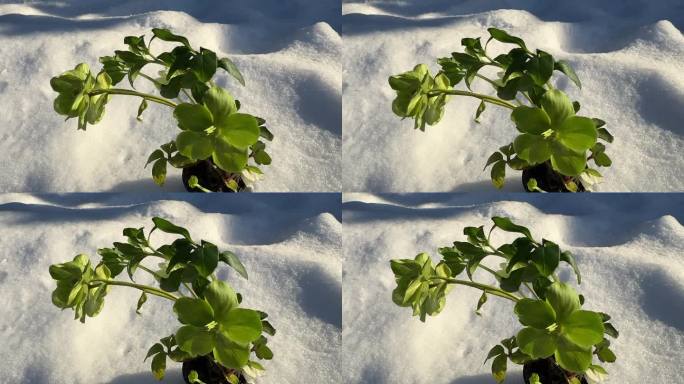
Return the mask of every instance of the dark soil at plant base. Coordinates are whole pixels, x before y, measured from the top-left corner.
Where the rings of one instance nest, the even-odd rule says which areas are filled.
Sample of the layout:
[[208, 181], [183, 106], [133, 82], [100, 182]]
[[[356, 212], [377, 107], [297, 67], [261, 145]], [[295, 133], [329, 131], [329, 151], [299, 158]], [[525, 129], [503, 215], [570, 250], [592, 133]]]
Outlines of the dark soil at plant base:
[[[191, 371], [197, 372], [199, 379], [207, 384], [232, 384], [225, 378], [235, 371], [224, 367], [214, 361], [212, 357], [208, 356], [201, 356], [190, 360], [184, 361], [182, 365], [182, 374], [186, 384], [191, 384], [188, 377]], [[244, 384], [248, 383], [242, 374], [238, 375], [239, 383]]]
[[232, 178], [236, 180], [238, 184], [238, 191], [244, 190], [246, 186], [240, 175], [231, 174], [223, 171], [215, 165], [211, 159], [201, 160], [192, 165], [183, 168], [182, 175], [182, 181], [185, 187], [188, 192], [203, 192], [196, 188], [191, 188], [188, 183], [190, 177], [194, 175], [198, 178], [199, 185], [213, 192], [236, 192], [227, 187], [226, 182]]
[[[539, 376], [541, 384], [568, 384], [568, 378], [576, 377], [576, 374], [563, 370], [555, 361], [554, 357], [548, 357], [550, 358], [535, 360], [524, 364], [523, 369], [523, 375], [525, 383], [529, 384], [529, 380], [532, 374], [535, 373]], [[580, 382], [583, 384], [588, 384], [585, 378], [581, 377]]]
[[[537, 186], [541, 189], [548, 192], [571, 192], [565, 187], [564, 180], [567, 177], [553, 170], [551, 165], [548, 161], [543, 163], [524, 169], [522, 173], [522, 182], [524, 187], [527, 192], [531, 192], [527, 187], [527, 182], [533, 177], [537, 182]], [[585, 189], [581, 182], [577, 181], [578, 192], [585, 192]]]

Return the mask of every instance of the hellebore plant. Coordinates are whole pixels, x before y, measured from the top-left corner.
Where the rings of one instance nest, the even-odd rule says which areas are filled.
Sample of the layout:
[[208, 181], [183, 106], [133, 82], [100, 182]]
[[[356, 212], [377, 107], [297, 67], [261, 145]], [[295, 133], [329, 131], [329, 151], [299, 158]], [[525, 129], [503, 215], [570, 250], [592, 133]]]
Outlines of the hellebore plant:
[[[226, 90], [216, 85], [212, 80], [219, 67], [245, 85], [244, 78], [233, 62], [227, 58], [218, 59], [215, 52], [205, 48], [193, 49], [185, 37], [176, 35], [165, 29], [152, 29], [153, 36], [146, 45], [144, 36], [128, 36], [123, 39], [129, 50], [116, 50], [113, 56], [100, 57], [103, 69], [95, 76], [86, 62], [79, 64], [73, 69], [51, 79], [51, 87], [59, 94], [54, 102], [54, 110], [68, 119], [78, 117], [78, 129], [85, 130], [88, 124], [97, 124], [104, 116], [106, 104], [112, 95], [125, 95], [142, 98], [137, 114], [139, 122], [150, 101], [172, 108], [180, 130], [175, 139], [163, 145], [149, 156], [147, 164], [153, 163], [152, 174], [154, 182], [162, 186], [166, 180], [167, 164], [184, 170], [183, 179], [187, 189], [193, 191], [238, 191], [253, 183], [263, 173], [256, 165], [270, 165], [271, 160], [261, 139], [272, 140], [273, 136], [261, 118], [238, 112], [241, 104]], [[155, 38], [165, 41], [180, 44], [171, 50], [156, 55], [151, 52], [150, 45]], [[160, 96], [135, 91], [134, 81], [140, 78], [148, 80], [158, 89]], [[160, 78], [153, 78], [142, 71], [154, 65], [161, 67]], [[113, 88], [127, 76], [131, 89]], [[250, 158], [257, 164], [249, 165]]]
[[[53, 304], [62, 309], [73, 308], [76, 318], [85, 323], [86, 317], [96, 317], [104, 307], [106, 295], [112, 287], [127, 287], [141, 291], [136, 310], [138, 314], [150, 295], [173, 301], [173, 310], [181, 325], [172, 335], [163, 338], [150, 348], [145, 359], [152, 357], [151, 369], [154, 376], [160, 380], [164, 377], [167, 358], [177, 362], [183, 362], [183, 373], [187, 383], [243, 383], [265, 369], [251, 358], [253, 352], [258, 359], [271, 359], [274, 355], [267, 345], [265, 334], [273, 336], [275, 331], [264, 312], [240, 307], [242, 296], [227, 283], [217, 278], [215, 272], [220, 262], [226, 263], [247, 280], [247, 272], [235, 254], [229, 251], [220, 252], [215, 244], [205, 241], [195, 242], [187, 230], [155, 216], [153, 227], [145, 237], [144, 228], [126, 228], [122, 231], [128, 242], [114, 242], [112, 248], [102, 248], [97, 251], [102, 258], [95, 266], [87, 255], [80, 254], [71, 261], [50, 266], [49, 273], [58, 285], [51, 295]], [[150, 236], [156, 230], [182, 236], [169, 244], [153, 247], [150, 242]], [[151, 275], [160, 288], [135, 282], [134, 276], [138, 270]], [[141, 263], [147, 259], [160, 259], [159, 269], [155, 269]], [[131, 281], [116, 279], [125, 269]]]
[[[505, 145], [491, 155], [485, 164], [485, 169], [491, 165], [491, 180], [495, 187], [500, 188], [504, 185], [506, 165], [515, 170], [523, 170], [523, 184], [528, 191], [581, 191], [600, 181], [601, 175], [596, 169], [588, 167], [587, 160], [593, 160], [596, 166], [607, 167], [613, 163], [605, 153], [605, 145], [596, 140], [600, 139], [609, 143], [613, 141], [613, 136], [604, 128], [605, 122], [599, 119], [575, 115], [580, 109], [579, 102], [571, 100], [566, 93], [552, 86], [551, 81], [554, 70], [562, 72], [581, 89], [580, 80], [567, 62], [554, 60], [553, 56], [541, 50], [530, 51], [522, 39], [495, 28], [488, 28], [490, 35], [483, 49], [480, 38], [462, 38], [461, 43], [465, 48], [465, 52], [455, 52], [449, 57], [437, 59], [442, 69], [433, 77], [425, 64], [419, 64], [411, 71], [389, 77], [389, 85], [398, 93], [392, 104], [392, 111], [401, 118], [414, 118], [414, 128], [424, 131], [426, 125], [435, 125], [443, 118], [445, 106], [451, 95], [470, 96], [481, 100], [475, 114], [475, 121], [478, 122], [488, 103], [510, 109], [511, 117], [519, 133], [513, 142]], [[492, 40], [517, 45], [507, 53], [491, 58], [487, 51], [487, 46]], [[472, 92], [471, 86], [476, 79], [484, 80], [495, 89], [496, 97]], [[499, 71], [496, 78], [492, 79], [480, 73], [481, 69], [492, 67]], [[468, 90], [454, 89], [462, 80]]]
[[[608, 322], [611, 318], [607, 314], [583, 309], [584, 297], [568, 284], [560, 281], [556, 273], [561, 262], [567, 263], [574, 271], [579, 285], [582, 277], [571, 252], [561, 250], [557, 244], [548, 240], [536, 241], [527, 228], [513, 223], [509, 218], [493, 217], [494, 224], [486, 236], [484, 226], [463, 228], [468, 242], [455, 241], [452, 246], [438, 249], [443, 258], [435, 266], [428, 254], [422, 253], [411, 259], [391, 259], [391, 268], [395, 276], [397, 285], [392, 294], [393, 303], [403, 307], [411, 307], [414, 315], [424, 322], [427, 315], [434, 316], [440, 313], [446, 304], [446, 294], [456, 285], [468, 286], [483, 291], [476, 308], [477, 315], [490, 296], [502, 297], [515, 303], [514, 312], [523, 327], [515, 336], [505, 339], [491, 349], [485, 361], [493, 358], [492, 375], [498, 384], [505, 380], [508, 359], [515, 364], [525, 364], [524, 375], [528, 383], [540, 382], [544, 384], [564, 383], [579, 384], [585, 380], [600, 381], [607, 373], [604, 368], [593, 361], [594, 354], [603, 363], [613, 363], [616, 359], [606, 335], [614, 338], [618, 337], [618, 331]], [[490, 243], [491, 232], [496, 228], [524, 235], [512, 242], [496, 247]], [[475, 272], [480, 269], [496, 278], [498, 287], [475, 281]], [[481, 264], [486, 257], [496, 257], [502, 261], [497, 269]], [[548, 366], [556, 369], [556, 376], [547, 369], [538, 368]], [[458, 278], [464, 271], [467, 278]], [[561, 376], [560, 382], [552, 378]]]

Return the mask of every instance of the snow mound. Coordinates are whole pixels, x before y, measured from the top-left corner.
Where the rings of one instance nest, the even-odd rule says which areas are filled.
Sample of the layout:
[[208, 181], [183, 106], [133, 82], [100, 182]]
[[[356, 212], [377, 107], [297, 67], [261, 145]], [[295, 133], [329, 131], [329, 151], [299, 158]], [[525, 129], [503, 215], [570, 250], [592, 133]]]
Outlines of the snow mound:
[[[441, 314], [422, 323], [406, 308], [400, 308], [391, 302], [391, 292], [395, 286], [394, 277], [389, 267], [389, 259], [410, 258], [425, 250], [437, 260], [437, 248], [462, 239], [462, 227], [467, 226], [490, 225], [492, 215], [506, 215], [515, 222], [529, 227], [536, 238], [549, 238], [574, 254], [582, 274], [581, 292], [585, 295], [588, 309], [609, 312], [621, 336], [611, 345], [618, 357], [617, 363], [605, 365], [610, 373], [608, 383], [640, 383], [646, 371], [653, 382], [682, 383], [674, 374], [682, 362], [678, 352], [684, 345], [684, 325], [681, 314], [684, 309], [684, 237], [682, 195], [608, 195], [594, 194], [589, 198], [556, 199], [518, 194], [451, 194], [383, 195], [345, 194], [343, 198], [344, 273], [343, 288], [343, 361], [350, 383], [418, 383], [480, 384], [492, 382], [489, 364], [482, 364], [489, 349], [497, 342], [512, 335], [520, 327], [507, 302], [492, 298], [483, 306], [481, 318], [474, 313], [481, 292], [458, 286], [447, 296], [447, 305]], [[507, 383], [522, 382], [522, 367], [509, 365]], [[513, 239], [516, 235], [495, 231], [492, 238], [495, 244]], [[575, 285], [572, 269], [563, 267], [559, 277]], [[489, 275], [478, 275], [477, 280], [488, 279]]]
[[[162, 199], [129, 197], [128, 206], [124, 195], [15, 195], [13, 201], [6, 194], [0, 204], [0, 245], [5, 251], [0, 258], [0, 335], [4, 340], [0, 353], [2, 381], [28, 383], [97, 383], [122, 384], [157, 383], [143, 359], [148, 348], [160, 338], [173, 332], [178, 326], [168, 303], [152, 298], [143, 307], [141, 317], [134, 314], [138, 294], [122, 289], [112, 289], [102, 313], [83, 324], [73, 320], [72, 311], [60, 312], [49, 300], [55, 284], [47, 272], [50, 264], [66, 261], [81, 251], [94, 258], [96, 249], [124, 239], [120, 231], [127, 226], [150, 226], [152, 216], [161, 215], [189, 229], [192, 235], [215, 243], [222, 249], [230, 249], [238, 255], [248, 270], [249, 280], [242, 279], [232, 270], [220, 266], [218, 276], [229, 281], [245, 298], [244, 306], [262, 309], [269, 313], [278, 334], [268, 341], [276, 358], [265, 363], [267, 373], [258, 383], [298, 383], [304, 380], [317, 383], [341, 383], [338, 366], [341, 343], [341, 228], [339, 220], [339, 194], [289, 196], [248, 194], [236, 199], [214, 199], [184, 195]], [[180, 365], [169, 363], [165, 383], [181, 384]], [[174, 237], [155, 232], [153, 242], [170, 240]], [[270, 224], [259, 226], [255, 217]]]
[[[77, 131], [75, 120], [66, 122], [51, 109], [55, 94], [49, 86], [49, 79], [83, 62], [89, 63], [95, 72], [100, 69], [98, 58], [124, 48], [123, 36], [150, 34], [153, 27], [168, 28], [189, 38], [191, 44], [215, 50], [219, 56], [229, 56], [241, 70], [247, 82], [245, 88], [219, 70], [216, 83], [227, 88], [242, 102], [245, 112], [265, 118], [276, 139], [269, 145], [274, 164], [264, 168], [266, 175], [257, 185], [257, 191], [338, 191], [341, 187], [341, 70], [339, 59], [342, 43], [336, 28], [339, 21], [339, 3], [324, 1], [309, 7], [299, 0], [287, 5], [274, 1], [253, 4], [247, 1], [228, 1], [218, 4], [208, 1], [145, 2], [100, 0], [96, 2], [32, 2], [25, 4], [0, 4], [0, 103], [6, 108], [0, 119], [0, 161], [4, 167], [0, 191], [11, 192], [156, 192], [160, 190], [152, 181], [150, 168], [143, 168], [148, 155], [160, 145], [174, 138], [177, 133], [176, 123], [167, 107], [152, 105], [143, 115], [143, 123], [134, 118], [140, 101], [131, 97], [114, 97], [108, 105], [104, 119], [84, 132]], [[164, 191], [183, 191], [179, 171], [171, 168]], [[142, 81], [137, 83], [141, 91], [152, 91]], [[145, 68], [149, 75], [157, 76], [155, 68]], [[157, 41], [152, 47], [162, 48], [165, 43]]]
[[[684, 117], [684, 76], [679, 69], [684, 58], [684, 38], [679, 30], [684, 24], [684, 8], [680, 2], [603, 2], [581, 1], [582, 5], [519, 1], [435, 1], [388, 1], [344, 2], [343, 7], [344, 58], [343, 111], [343, 183], [345, 191], [402, 192], [460, 191], [473, 192], [492, 190], [488, 171], [482, 170], [487, 158], [495, 149], [512, 141], [516, 132], [507, 111], [489, 105], [478, 124], [472, 120], [479, 101], [461, 97], [451, 99], [441, 123], [422, 132], [412, 130], [412, 122], [402, 121], [391, 112], [391, 103], [395, 95], [386, 82], [389, 76], [409, 70], [418, 63], [427, 63], [434, 74], [439, 68], [435, 60], [459, 49], [461, 37], [489, 37], [485, 28], [494, 27], [504, 29], [524, 39], [530, 47], [542, 49], [571, 64], [583, 82], [581, 91], [560, 74], [554, 84], [582, 104], [581, 114], [602, 118], [616, 138], [607, 151], [613, 162], [613, 167], [600, 169], [604, 176], [600, 191], [679, 191], [684, 189], [684, 182], [678, 175], [684, 163], [679, 150], [683, 145], [681, 122]], [[519, 173], [509, 170], [505, 191], [523, 191]], [[488, 85], [475, 81], [474, 91], [491, 93]], [[491, 46], [495, 53], [511, 47], [493, 41]]]

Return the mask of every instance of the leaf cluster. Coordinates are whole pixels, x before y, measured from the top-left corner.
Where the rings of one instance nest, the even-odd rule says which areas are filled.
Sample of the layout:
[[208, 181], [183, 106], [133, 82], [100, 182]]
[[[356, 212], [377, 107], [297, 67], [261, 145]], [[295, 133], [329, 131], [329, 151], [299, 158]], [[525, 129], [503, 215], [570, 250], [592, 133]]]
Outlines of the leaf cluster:
[[[558, 279], [557, 272], [563, 262], [572, 269], [578, 284], [581, 284], [581, 273], [572, 254], [563, 250], [555, 243], [546, 239], [536, 241], [528, 228], [514, 223], [507, 217], [492, 217], [492, 228], [486, 234], [483, 227], [465, 227], [463, 232], [467, 241], [454, 241], [453, 246], [438, 248], [442, 258], [435, 266], [427, 253], [421, 253], [413, 259], [396, 259], [389, 261], [397, 284], [392, 294], [393, 303], [403, 307], [413, 307], [413, 316], [419, 316], [421, 321], [425, 321], [427, 315], [434, 316], [442, 311], [446, 303], [446, 294], [456, 285], [463, 285], [481, 290], [482, 294], [476, 305], [477, 315], [490, 296], [505, 298], [515, 302], [514, 312], [524, 327], [516, 336], [504, 340], [490, 351], [486, 360], [492, 359], [492, 375], [499, 384], [504, 381], [508, 359], [515, 364], [523, 364], [528, 361], [553, 356], [560, 366], [567, 371], [581, 373], [606, 371], [592, 362], [594, 354], [602, 362], [615, 362], [615, 354], [609, 349], [610, 343], [605, 336], [617, 337], [619, 332], [608, 322], [610, 318], [607, 314], [581, 309], [585, 298], [576, 292], [574, 288]], [[496, 247], [490, 243], [490, 238], [494, 229], [521, 234], [514, 241]], [[487, 285], [475, 280], [478, 269], [490, 274], [496, 279], [497, 285]], [[482, 263], [488, 257], [499, 259], [498, 268], [490, 268]], [[459, 279], [459, 275], [465, 275], [463, 279]]]
[[[136, 310], [138, 314], [150, 294], [174, 301], [173, 310], [181, 325], [174, 334], [164, 338], [150, 348], [146, 358], [152, 358], [151, 366], [153, 374], [159, 379], [163, 378], [166, 367], [166, 358], [179, 362], [199, 356], [208, 356], [223, 366], [236, 370], [246, 369], [264, 370], [260, 364], [249, 359], [252, 352], [260, 359], [271, 359], [274, 355], [268, 346], [266, 335], [274, 336], [275, 330], [267, 319], [268, 315], [264, 312], [241, 307], [242, 297], [228, 283], [215, 278], [215, 272], [221, 262], [228, 265], [244, 278], [248, 278], [247, 271], [236, 255], [229, 251], [220, 252], [217, 246], [204, 240], [194, 241], [188, 230], [159, 217], [153, 217], [154, 225], [146, 236], [144, 228], [124, 228], [123, 233], [127, 242], [115, 242], [112, 247], [97, 249], [102, 260], [94, 268], [87, 255], [78, 255], [71, 261], [50, 266], [50, 274], [58, 284], [52, 295], [53, 304], [62, 309], [71, 308], [82, 323], [88, 317], [94, 317], [102, 311], [106, 294], [112, 286], [127, 286], [141, 291]], [[155, 247], [150, 244], [150, 235], [156, 230], [180, 236], [171, 243]], [[153, 276], [159, 288], [135, 283], [136, 272], [143, 270]], [[150, 269], [141, 263], [147, 258], [162, 259], [157, 270]], [[131, 281], [114, 280], [125, 271]]]
[[[519, 133], [513, 143], [503, 146], [488, 159], [485, 167], [492, 165], [491, 176], [493, 184], [500, 189], [504, 183], [506, 165], [515, 170], [520, 170], [546, 162], [557, 172], [571, 179], [583, 176], [585, 181], [602, 177], [598, 171], [588, 167], [587, 160], [594, 160], [595, 165], [602, 167], [611, 166], [611, 160], [605, 153], [605, 144], [599, 143], [598, 138], [609, 143], [614, 139], [604, 127], [605, 121], [576, 115], [580, 108], [579, 102], [570, 100], [566, 93], [552, 87], [551, 82], [554, 71], [561, 72], [581, 88], [581, 83], [577, 75], [567, 62], [555, 59], [552, 55], [542, 50], [530, 51], [523, 40], [499, 29], [489, 28], [490, 37], [483, 46], [480, 38], [463, 38], [461, 42], [465, 52], [453, 52], [451, 56], [438, 59], [441, 70], [433, 77], [425, 64], [418, 65], [411, 71], [389, 77], [389, 85], [398, 93], [392, 104], [393, 113], [403, 118], [409, 117], [415, 119], [414, 127], [424, 130], [426, 125], [434, 125], [442, 119], [449, 94], [475, 97], [481, 100], [475, 114], [476, 123], [489, 103], [511, 109], [511, 117]], [[492, 40], [517, 46], [506, 52], [492, 58], [486, 48]], [[486, 81], [496, 93], [496, 97], [472, 92], [471, 86], [476, 79]], [[497, 78], [491, 79], [482, 74], [481, 69], [491, 66], [498, 71]], [[456, 86], [462, 81], [468, 90], [457, 90]]]
[[[210, 159], [224, 172], [235, 174], [243, 172], [263, 174], [257, 165], [268, 165], [272, 162], [266, 150], [266, 142], [274, 138], [262, 118], [239, 112], [241, 105], [227, 90], [214, 84], [213, 79], [220, 68], [244, 85], [244, 78], [234, 63], [227, 57], [218, 58], [215, 52], [202, 47], [198, 50], [193, 49], [188, 40], [165, 29], [155, 28], [148, 44], [143, 36], [128, 36], [123, 38], [128, 50], [115, 50], [114, 55], [101, 57], [102, 70], [94, 77], [87, 64], [80, 64], [72, 70], [51, 79], [52, 88], [59, 94], [54, 103], [54, 110], [63, 116], [79, 118], [79, 129], [86, 130], [86, 125], [98, 123], [104, 114], [106, 104], [110, 96], [116, 94], [142, 97], [136, 116], [140, 120], [150, 101], [172, 107], [174, 116], [181, 131], [172, 142], [163, 145], [148, 157], [148, 164], [153, 162], [152, 173], [155, 183], [162, 185], [166, 178], [167, 165], [179, 168], [190, 166], [198, 161]], [[140, 77], [154, 84], [160, 96], [146, 94], [135, 91], [135, 83]], [[150, 46], [154, 38], [175, 44], [173, 49], [156, 54], [151, 51]], [[149, 76], [142, 71], [152, 66], [161, 67], [159, 79]], [[133, 90], [112, 88], [121, 82], [125, 77]], [[251, 157], [256, 165], [247, 164]]]

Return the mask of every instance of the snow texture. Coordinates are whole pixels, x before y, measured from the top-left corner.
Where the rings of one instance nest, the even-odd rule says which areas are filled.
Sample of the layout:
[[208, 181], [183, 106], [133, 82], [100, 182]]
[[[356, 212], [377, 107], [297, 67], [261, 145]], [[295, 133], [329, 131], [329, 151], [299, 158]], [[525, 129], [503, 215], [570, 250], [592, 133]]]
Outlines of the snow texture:
[[[489, 104], [478, 125], [473, 120], [479, 100], [462, 97], [452, 98], [440, 124], [426, 127], [426, 132], [414, 131], [412, 120], [402, 121], [390, 111], [395, 94], [387, 82], [388, 76], [410, 70], [418, 63], [427, 63], [434, 75], [439, 69], [436, 59], [461, 50], [460, 41], [462, 37], [488, 37], [487, 27], [501, 28], [524, 39], [529, 47], [541, 49], [572, 64], [582, 82], [582, 90], [578, 89], [559, 72], [555, 72], [555, 85], [581, 103], [581, 114], [602, 118], [616, 138], [606, 151], [613, 160], [613, 167], [600, 169], [604, 176], [600, 191], [680, 191], [684, 189], [684, 180], [679, 176], [684, 165], [681, 149], [684, 145], [682, 122], [684, 118], [684, 76], [681, 71], [684, 60], [684, 38], [680, 32], [684, 24], [684, 3], [678, 0], [539, 1], [523, 0], [483, 0], [343, 1], [344, 72], [343, 77], [343, 191], [369, 192], [415, 192], [488, 191], [493, 189], [487, 171], [482, 170], [489, 155], [501, 146], [510, 143], [517, 133], [507, 110]], [[523, 191], [519, 173], [508, 169], [506, 191]], [[491, 87], [482, 81], [474, 81], [474, 90], [491, 94]], [[495, 55], [512, 47], [494, 41], [490, 46]]]
[[[391, 301], [391, 292], [396, 285], [389, 264], [389, 259], [410, 258], [425, 250], [437, 261], [437, 248], [463, 240], [462, 227], [485, 225], [488, 230], [493, 216], [508, 216], [515, 222], [529, 227], [535, 237], [552, 240], [575, 255], [582, 274], [580, 290], [586, 297], [586, 308], [609, 313], [621, 335], [611, 345], [618, 358], [615, 364], [604, 364], [610, 373], [607, 383], [684, 383], [680, 370], [683, 363], [684, 337], [684, 226], [684, 196], [677, 194], [615, 195], [611, 194], [574, 196], [563, 199], [546, 195], [497, 194], [347, 195], [343, 196], [344, 247], [343, 314], [343, 362], [349, 383], [399, 384], [412, 383], [482, 384], [495, 382], [489, 373], [491, 361], [482, 365], [489, 349], [503, 339], [513, 335], [521, 328], [508, 301], [491, 297], [481, 310], [482, 318], [474, 313], [481, 291], [461, 286], [455, 287], [447, 296], [445, 309], [437, 317], [428, 317], [425, 324], [411, 316], [411, 309], [398, 307]], [[509, 363], [507, 383], [522, 384], [522, 368]], [[516, 238], [514, 234], [495, 231], [491, 240], [496, 244]], [[571, 268], [562, 265], [560, 278], [576, 286]], [[491, 276], [477, 272], [474, 278], [485, 281]]]
[[[76, 120], [65, 121], [53, 111], [52, 104], [56, 94], [49, 86], [49, 79], [85, 61], [97, 72], [101, 68], [97, 58], [125, 48], [124, 36], [146, 34], [149, 38], [153, 27], [167, 28], [188, 37], [194, 47], [202, 46], [216, 51], [219, 57], [230, 56], [246, 78], [245, 88], [220, 70], [216, 82], [230, 90], [242, 103], [244, 111], [265, 118], [276, 139], [268, 145], [274, 164], [264, 167], [265, 178], [257, 184], [257, 191], [339, 191], [341, 186], [341, 69], [340, 4], [338, 0], [305, 1], [260, 0], [198, 1], [73, 0], [75, 1], [0, 1], [0, 104], [3, 108], [0, 118], [0, 192], [121, 192], [160, 191], [151, 178], [151, 170], [143, 168], [149, 153], [176, 136], [178, 129], [168, 107], [152, 104], [143, 115], [144, 122], [135, 121], [139, 98], [116, 95], [108, 104], [104, 120], [84, 132], [76, 130]], [[183, 191], [179, 170], [170, 169], [165, 191]], [[135, 85], [142, 91], [151, 90], [142, 78]], [[155, 41], [153, 50], [163, 48], [167, 43]], [[142, 70], [156, 77], [157, 68]]]
[[[151, 228], [151, 216], [161, 216], [188, 228], [193, 237], [205, 239], [236, 253], [249, 271], [249, 280], [245, 280], [226, 266], [219, 267], [218, 277], [229, 281], [244, 297], [244, 306], [266, 311], [278, 332], [268, 340], [276, 358], [265, 362], [266, 373], [257, 383], [341, 383], [338, 370], [341, 343], [341, 234], [340, 194], [303, 194], [299, 195], [243, 194], [226, 199], [207, 196], [174, 195], [140, 196], [103, 194], [39, 195], [6, 195], [0, 195], [0, 330], [0, 376], [3, 383], [57, 384], [66, 383], [148, 384], [157, 383], [149, 370], [149, 361], [143, 362], [147, 349], [161, 338], [174, 332], [179, 325], [167, 301], [150, 296], [140, 316], [134, 314], [139, 292], [122, 287], [112, 288], [102, 313], [83, 324], [74, 320], [72, 310], [62, 312], [52, 305], [50, 296], [55, 284], [48, 273], [48, 265], [70, 260], [77, 253], [86, 253], [97, 261], [96, 249], [124, 239], [120, 231], [126, 226]], [[182, 384], [180, 365], [169, 361], [165, 383]], [[151, 238], [158, 245], [175, 237], [157, 232]]]

